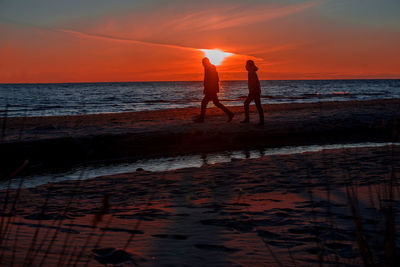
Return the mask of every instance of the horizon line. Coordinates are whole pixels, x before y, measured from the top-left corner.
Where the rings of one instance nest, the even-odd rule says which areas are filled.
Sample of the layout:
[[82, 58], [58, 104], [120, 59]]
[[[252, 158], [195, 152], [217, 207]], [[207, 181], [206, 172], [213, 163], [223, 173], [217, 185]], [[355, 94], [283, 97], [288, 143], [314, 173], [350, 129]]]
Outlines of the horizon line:
[[[156, 80], [152, 81], [148, 80], [139, 80], [137, 81], [93, 81], [71, 82], [4, 82], [6, 83], [0, 82], [0, 85], [7, 85], [30, 84], [84, 84], [105, 83], [155, 83], [160, 82], [158, 83], [167, 82], [202, 82], [202, 80]], [[294, 79], [260, 79], [260, 81], [314, 81], [337, 80], [400, 80], [400, 76], [399, 78], [316, 78]], [[247, 79], [229, 79], [221, 81], [222, 82], [246, 81]]]

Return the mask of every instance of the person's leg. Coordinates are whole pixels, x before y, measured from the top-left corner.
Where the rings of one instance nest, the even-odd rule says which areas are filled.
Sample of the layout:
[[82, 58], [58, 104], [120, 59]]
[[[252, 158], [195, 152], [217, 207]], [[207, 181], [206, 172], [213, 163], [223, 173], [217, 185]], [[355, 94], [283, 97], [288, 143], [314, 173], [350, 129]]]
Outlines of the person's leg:
[[261, 125], [264, 125], [264, 114], [261, 103], [259, 94], [258, 96], [254, 97], [254, 101], [256, 105], [259, 115], [259, 123], [257, 124]]
[[204, 119], [205, 117], [206, 109], [208, 104], [210, 100], [207, 96], [204, 96], [204, 97], [201, 103], [201, 112], [200, 117]]
[[249, 121], [249, 105], [252, 100], [252, 96], [249, 94], [246, 99], [244, 103], [245, 119], [240, 123], [248, 123]]
[[212, 96], [212, 100], [215, 106], [219, 108], [225, 112], [227, 114], [228, 118], [228, 122], [230, 122], [234, 116], [234, 113], [232, 112], [228, 109], [222, 104], [220, 103], [217, 95], [216, 94]]
[[210, 100], [210, 98], [206, 95], [205, 95], [201, 102], [201, 112], [199, 118], [196, 119], [195, 122], [203, 122], [205, 117], [206, 109], [207, 106]]

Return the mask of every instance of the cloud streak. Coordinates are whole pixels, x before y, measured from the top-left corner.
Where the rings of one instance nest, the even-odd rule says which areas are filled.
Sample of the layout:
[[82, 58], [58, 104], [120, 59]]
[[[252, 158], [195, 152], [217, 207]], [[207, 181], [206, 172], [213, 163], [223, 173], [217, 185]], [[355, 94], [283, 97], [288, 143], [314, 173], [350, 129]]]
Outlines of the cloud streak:
[[198, 51], [198, 49], [196, 48], [171, 44], [158, 43], [154, 42], [149, 42], [131, 39], [127, 38], [123, 38], [114, 36], [107, 35], [95, 34], [86, 33], [78, 31], [65, 29], [57, 29], [55, 31], [72, 35], [82, 38], [99, 40], [117, 42], [134, 44], [150, 46], [154, 46], [166, 48], [181, 49], [194, 51]]
[[322, 1], [318, 0], [314, 0], [301, 3], [284, 6], [279, 6], [265, 5], [249, 8], [243, 8], [243, 6], [237, 6], [228, 8], [226, 7], [222, 7], [212, 10], [208, 9], [186, 15], [180, 18], [175, 19], [168, 23], [165, 28], [175, 31], [201, 31], [218, 30], [240, 26], [244, 26], [260, 22], [263, 22], [287, 16], [307, 10], [321, 4]]
[[[73, 35], [81, 38], [108, 41], [126, 43], [142, 45], [149, 46], [153, 46], [165, 48], [180, 49], [187, 50], [195, 52], [205, 52], [202, 50], [208, 50], [206, 49], [197, 48], [186, 46], [176, 45], [172, 44], [168, 44], [152, 42], [141, 41], [132, 39], [123, 38], [112, 36], [86, 33], [72, 30], [60, 29], [54, 31]], [[262, 60], [264, 59], [248, 55], [236, 53], [228, 53], [236, 56], [245, 57], [255, 60]]]
[[[272, 4], [247, 7], [247, 8], [242, 5], [232, 7], [220, 6], [214, 9], [203, 9], [193, 13], [180, 15], [178, 18], [171, 19], [165, 18], [165, 23], [161, 24], [156, 20], [152, 21], [146, 25], [149, 35], [152, 31], [154, 36], [158, 36], [157, 32], [172, 33], [192, 32], [220, 30], [240, 26], [244, 26], [260, 22], [263, 22], [295, 14], [312, 8], [322, 3], [322, 0], [312, 0], [301, 3], [281, 6], [271, 5]], [[199, 51], [200, 48], [189, 46], [150, 41], [142, 41], [135, 38], [128, 38], [99, 33], [88, 33], [85, 31], [81, 31], [65, 29], [58, 29], [57, 31], [83, 38], [117, 42], [161, 47], [166, 48], [181, 49], [195, 51]], [[254, 59], [263, 60], [260, 58], [254, 57], [247, 55], [235, 53], [237, 55], [250, 57]], [[118, 19], [112, 21], [118, 25]], [[136, 25], [135, 18], [131, 23]], [[139, 25], [145, 21], [140, 21]]]
[[[147, 46], [175, 49], [185, 50], [195, 52], [203, 52], [204, 48], [193, 47], [175, 44], [171, 44], [156, 42], [143, 41], [129, 38], [125, 38], [116, 36], [100, 34], [95, 34], [79, 31], [67, 29], [56, 29], [25, 24], [21, 23], [9, 22], [5, 23], [0, 21], [0, 25], [6, 27], [7, 24], [12, 24], [17, 25], [20, 27], [25, 27], [37, 31], [42, 31], [49, 32], [66, 34], [74, 36], [79, 38], [95, 40], [104, 41], [115, 42], [127, 44], [133, 44]], [[236, 56], [246, 57], [257, 60], [263, 60], [263, 59], [248, 55], [238, 53], [234, 53], [234, 51], [230, 51]]]

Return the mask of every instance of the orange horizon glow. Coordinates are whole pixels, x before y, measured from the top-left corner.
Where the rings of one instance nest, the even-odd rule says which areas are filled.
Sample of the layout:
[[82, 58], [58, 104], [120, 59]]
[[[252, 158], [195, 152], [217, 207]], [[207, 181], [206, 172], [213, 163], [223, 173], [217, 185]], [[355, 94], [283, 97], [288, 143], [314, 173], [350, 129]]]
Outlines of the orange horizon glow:
[[[358, 79], [400, 79], [400, 54], [398, 50], [400, 39], [398, 32], [400, 20], [392, 7], [378, 6], [386, 11], [382, 13], [373, 12], [377, 5], [370, 2], [360, 6], [350, 1], [340, 6], [323, 0], [263, 1], [233, 2], [228, 0], [214, 1], [210, 3], [190, 1], [184, 3], [172, 0], [167, 3], [159, 0], [145, 1], [131, 1], [103, 2], [99, 4], [93, 0], [78, 2], [65, 0], [61, 6], [49, 1], [48, 6], [39, 8], [27, 0], [5, 2], [0, 10], [0, 83], [40, 83], [95, 82], [162, 81], [201, 81], [203, 77], [202, 57], [207, 56], [218, 69], [221, 80], [247, 80], [245, 64], [248, 59], [254, 60], [259, 69], [258, 75], [261, 80]], [[64, 4], [67, 9], [59, 10]], [[364, 14], [358, 9], [366, 9]]]

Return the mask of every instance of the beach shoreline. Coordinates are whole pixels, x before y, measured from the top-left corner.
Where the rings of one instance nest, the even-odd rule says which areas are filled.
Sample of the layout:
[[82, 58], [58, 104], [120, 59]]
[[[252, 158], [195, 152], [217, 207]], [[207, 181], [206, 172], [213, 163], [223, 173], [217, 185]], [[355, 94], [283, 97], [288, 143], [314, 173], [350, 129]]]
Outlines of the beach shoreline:
[[282, 104], [264, 105], [265, 115], [265, 126], [261, 127], [255, 125], [258, 119], [253, 105], [251, 109], [252, 124], [244, 125], [239, 123], [243, 116], [243, 107], [232, 107], [236, 118], [230, 123], [226, 123], [225, 115], [215, 108], [208, 108], [205, 123], [193, 123], [192, 119], [198, 115], [200, 108], [190, 108], [129, 113], [101, 114], [73, 116], [37, 117], [19, 118], [15, 117], [1, 118], [0, 123], [3, 127], [3, 141], [0, 145], [1, 159], [9, 167], [5, 172], [18, 167], [28, 159], [30, 164], [39, 168], [53, 168], [59, 166], [67, 166], [80, 163], [128, 158], [133, 159], [201, 153], [229, 150], [263, 147], [361, 142], [396, 142], [400, 116], [400, 99], [380, 100], [296, 104]]

